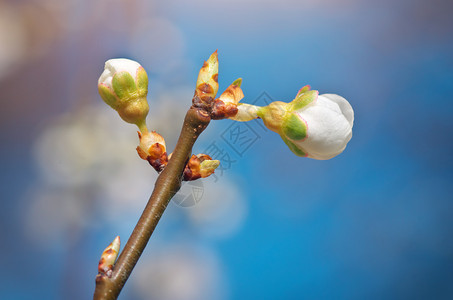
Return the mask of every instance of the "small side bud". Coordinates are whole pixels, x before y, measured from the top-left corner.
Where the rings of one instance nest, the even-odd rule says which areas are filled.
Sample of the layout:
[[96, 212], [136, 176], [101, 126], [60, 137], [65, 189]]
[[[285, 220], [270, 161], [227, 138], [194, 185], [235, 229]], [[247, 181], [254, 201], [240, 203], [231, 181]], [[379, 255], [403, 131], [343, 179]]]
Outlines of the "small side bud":
[[148, 79], [145, 69], [138, 63], [128, 59], [110, 59], [105, 64], [105, 68], [98, 81], [98, 87], [99, 93], [104, 101], [110, 106], [117, 111], [122, 119], [129, 123], [136, 124], [142, 130], [146, 129], [145, 119], [149, 111], [148, 103], [146, 98], [148, 90]]
[[168, 157], [167, 155], [165, 141], [163, 137], [154, 131], [144, 133], [138, 132], [140, 143], [136, 149], [138, 154], [142, 159], [147, 160], [152, 167], [158, 172], [160, 172], [164, 169], [168, 162]]
[[242, 78], [238, 78], [224, 91], [218, 99], [222, 100], [226, 105], [226, 103], [230, 103], [239, 104], [237, 103], [245, 97], [241, 88], [242, 80]]
[[195, 94], [193, 100], [193, 105], [196, 107], [203, 108], [207, 111], [210, 111], [211, 103], [215, 97], [218, 91], [219, 86], [218, 81], [218, 66], [219, 66], [217, 50], [216, 50], [203, 65], [199, 72], [197, 80]]
[[183, 178], [186, 181], [190, 181], [195, 180], [201, 178], [205, 178], [209, 176], [214, 173], [215, 169], [219, 166], [220, 162], [217, 160], [213, 160], [209, 155], [203, 154], [199, 154], [197, 155], [192, 155], [187, 164], [184, 171]]
[[117, 258], [119, 252], [120, 246], [120, 238], [118, 235], [113, 241], [104, 251], [101, 256], [98, 267], [98, 271], [99, 273], [107, 275], [109, 277], [111, 277], [113, 270], [113, 266]]
[[211, 115], [212, 119], [222, 119], [229, 118], [235, 116], [238, 112], [238, 107], [237, 109], [238, 102], [244, 98], [243, 92], [241, 88], [242, 81], [241, 77], [232, 83], [221, 95], [215, 102]]

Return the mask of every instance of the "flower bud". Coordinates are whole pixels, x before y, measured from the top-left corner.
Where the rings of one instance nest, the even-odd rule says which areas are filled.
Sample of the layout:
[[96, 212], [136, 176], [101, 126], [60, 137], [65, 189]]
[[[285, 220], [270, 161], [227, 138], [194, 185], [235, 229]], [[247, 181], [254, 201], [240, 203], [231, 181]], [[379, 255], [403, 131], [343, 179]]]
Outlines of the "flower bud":
[[145, 124], [145, 119], [149, 111], [149, 107], [146, 98], [148, 90], [148, 79], [145, 69], [138, 63], [128, 59], [110, 59], [105, 64], [105, 68], [98, 81], [98, 87], [99, 93], [104, 101], [110, 106], [117, 111], [123, 120], [129, 123], [135, 124], [142, 129]]
[[120, 238], [118, 235], [114, 240], [104, 251], [101, 256], [101, 258], [98, 265], [98, 272], [104, 274], [105, 274], [109, 277], [111, 276], [114, 264], [118, 255], [120, 247]]
[[318, 91], [310, 91], [308, 85], [299, 91], [295, 99], [291, 103], [273, 102], [268, 106], [260, 109], [257, 114], [263, 119], [265, 125], [270, 129], [280, 134], [280, 135], [292, 152], [299, 156], [304, 156], [316, 159], [323, 160], [330, 159], [341, 153], [345, 148], [352, 136], [352, 132], [354, 113], [352, 108], [346, 99], [340, 96], [333, 94], [318, 95]]
[[164, 138], [156, 132], [153, 131], [144, 133], [138, 132], [140, 143], [136, 149], [139, 156], [143, 159], [148, 161], [156, 170], [156, 171], [161, 172], [168, 163], [168, 159], [165, 142]]

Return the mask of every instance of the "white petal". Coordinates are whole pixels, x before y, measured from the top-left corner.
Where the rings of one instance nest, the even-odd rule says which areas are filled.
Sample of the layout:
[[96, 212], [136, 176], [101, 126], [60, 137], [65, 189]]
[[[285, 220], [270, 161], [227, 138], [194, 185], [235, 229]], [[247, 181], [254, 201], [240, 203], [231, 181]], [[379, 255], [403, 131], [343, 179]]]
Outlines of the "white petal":
[[348, 121], [350, 123], [351, 127], [353, 126], [354, 118], [354, 112], [349, 102], [344, 98], [343, 97], [336, 94], [323, 94], [319, 96], [325, 97], [337, 103], [341, 111]]
[[111, 88], [111, 84], [113, 75], [117, 72], [125, 71], [131, 74], [134, 79], [138, 69], [141, 65], [137, 62], [129, 59], [119, 58], [117, 59], [111, 59], [106, 61], [104, 71], [101, 75], [99, 79], [98, 84], [102, 83]]
[[134, 78], [137, 71], [137, 70], [141, 65], [137, 62], [129, 59], [119, 58], [117, 59], [111, 59], [106, 62], [105, 67], [107, 69], [111, 70], [112, 74], [113, 73], [121, 71], [126, 71], [130, 73]]
[[112, 80], [112, 76], [113, 76], [110, 70], [106, 68], [105, 69], [101, 75], [100, 76], [98, 81], [98, 85], [101, 84], [103, 84], [110, 88], [113, 86], [111, 84]]
[[[305, 120], [308, 126], [307, 131], [307, 137], [301, 141], [292, 141], [296, 144], [308, 152], [308, 157], [319, 159], [329, 159], [341, 153], [345, 148], [352, 136], [352, 127], [351, 123], [344, 114], [337, 102], [327, 97], [320, 95], [317, 100], [312, 104], [299, 111], [298, 115]], [[350, 117], [350, 112], [346, 110]]]

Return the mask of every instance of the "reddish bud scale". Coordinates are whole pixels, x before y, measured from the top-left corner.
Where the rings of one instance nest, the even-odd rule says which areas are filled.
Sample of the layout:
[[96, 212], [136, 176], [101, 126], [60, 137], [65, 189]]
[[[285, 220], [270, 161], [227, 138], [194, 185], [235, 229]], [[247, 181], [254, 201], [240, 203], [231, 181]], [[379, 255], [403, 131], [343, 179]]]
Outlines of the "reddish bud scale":
[[228, 118], [233, 117], [237, 114], [238, 110], [237, 105], [240, 100], [244, 97], [244, 95], [240, 86], [242, 82], [242, 79], [238, 79], [225, 90], [218, 99], [215, 100], [213, 106], [211, 113], [211, 117], [215, 120]]
[[138, 146], [136, 149], [138, 154], [142, 159], [147, 160], [152, 167], [158, 172], [160, 172], [164, 169], [168, 162], [168, 156], [166, 151], [165, 153], [165, 149], [160, 143], [156, 143], [150, 146], [148, 153], [149, 151], [149, 155], [145, 152]]
[[198, 179], [203, 177], [201, 171], [201, 163], [206, 160], [212, 160], [212, 158], [208, 155], [204, 154], [200, 154], [196, 156], [192, 155], [185, 167], [183, 175], [183, 180], [186, 181], [190, 181]]
[[211, 118], [214, 120], [224, 119], [232, 117], [236, 115], [238, 111], [237, 104], [233, 103], [224, 103], [222, 100], [218, 99], [214, 101], [214, 105], [211, 112]]
[[203, 93], [198, 89], [196, 89], [194, 96], [192, 100], [192, 106], [196, 108], [199, 108], [209, 113], [212, 109], [213, 99], [212, 97], [207, 95]]
[[166, 152], [164, 153], [163, 153], [161, 157], [157, 159], [147, 159], [150, 164], [158, 173], [162, 172], [168, 163], [168, 157]]
[[184, 168], [183, 179], [185, 181], [190, 181], [195, 180], [201, 178], [201, 175], [199, 171], [200, 167], [200, 163], [196, 156], [192, 154], [192, 156], [189, 160], [189, 161], [186, 165], [185, 170]]
[[214, 99], [209, 96], [210, 90], [210, 86], [206, 84], [200, 84], [197, 88], [193, 100], [193, 106], [200, 108], [208, 112], [213, 120], [226, 119], [232, 117], [236, 115], [238, 111], [237, 104], [244, 96], [242, 91], [239, 85], [233, 83], [226, 89], [218, 99]]

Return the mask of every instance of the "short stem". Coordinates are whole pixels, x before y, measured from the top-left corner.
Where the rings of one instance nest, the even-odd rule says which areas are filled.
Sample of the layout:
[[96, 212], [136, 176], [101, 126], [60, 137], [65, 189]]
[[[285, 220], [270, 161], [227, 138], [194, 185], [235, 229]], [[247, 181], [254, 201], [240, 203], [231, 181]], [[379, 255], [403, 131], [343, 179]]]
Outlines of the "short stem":
[[210, 121], [210, 117], [205, 111], [194, 108], [190, 108], [186, 115], [181, 133], [171, 159], [156, 181], [154, 190], [137, 224], [113, 268], [113, 272], [111, 277], [100, 273], [96, 278], [96, 287], [94, 295], [94, 299], [116, 299], [147, 244], [157, 224], [171, 199], [180, 188], [184, 167], [192, 152], [193, 145], [201, 133], [208, 125]]
[[238, 106], [238, 112], [234, 117], [230, 117], [232, 120], [244, 122], [253, 120], [259, 118], [258, 113], [262, 107], [244, 103], [239, 103]]
[[146, 134], [148, 131], [147, 124], [146, 126], [146, 122], [147, 121], [143, 120], [142, 121], [136, 124], [139, 129], [139, 130], [142, 134]]

